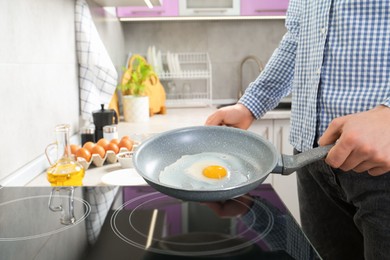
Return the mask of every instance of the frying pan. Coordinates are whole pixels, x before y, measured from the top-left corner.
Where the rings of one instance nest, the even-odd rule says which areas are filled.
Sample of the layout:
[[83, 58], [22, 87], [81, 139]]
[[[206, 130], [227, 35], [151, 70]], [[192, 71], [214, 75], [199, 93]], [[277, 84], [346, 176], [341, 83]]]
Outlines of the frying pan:
[[[252, 132], [230, 127], [222, 126], [194, 126], [172, 130], [158, 134], [148, 139], [140, 144], [133, 155], [133, 165], [137, 172], [144, 178], [147, 183], [158, 191], [167, 195], [180, 199], [190, 201], [221, 201], [233, 198], [245, 194], [254, 189], [265, 180], [269, 173], [276, 173], [287, 175], [306, 165], [321, 159], [325, 157], [332, 145], [315, 148], [297, 155], [287, 155], [279, 154], [271, 143], [262, 137]], [[231, 187], [225, 187], [217, 190], [213, 189], [205, 189], [197, 190], [189, 188], [180, 188], [173, 186], [164, 184], [159, 181], [159, 175], [162, 170], [176, 161], [184, 155], [198, 154], [205, 152], [213, 152], [229, 154], [243, 159], [248, 163], [243, 166], [242, 172], [246, 172], [251, 171], [251, 178], [242, 184]]]

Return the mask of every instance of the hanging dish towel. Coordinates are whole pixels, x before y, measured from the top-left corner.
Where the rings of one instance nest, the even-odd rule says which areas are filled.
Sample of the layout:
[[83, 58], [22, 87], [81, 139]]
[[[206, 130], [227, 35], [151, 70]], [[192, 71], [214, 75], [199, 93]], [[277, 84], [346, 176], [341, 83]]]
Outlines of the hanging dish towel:
[[92, 111], [100, 109], [100, 104], [108, 104], [110, 101], [115, 91], [117, 83], [118, 75], [116, 70], [100, 38], [91, 16], [91, 15], [88, 5], [85, 0], [77, 0], [75, 8], [76, 50], [77, 48], [77, 56], [79, 65], [80, 97], [81, 114], [84, 120], [92, 122]]

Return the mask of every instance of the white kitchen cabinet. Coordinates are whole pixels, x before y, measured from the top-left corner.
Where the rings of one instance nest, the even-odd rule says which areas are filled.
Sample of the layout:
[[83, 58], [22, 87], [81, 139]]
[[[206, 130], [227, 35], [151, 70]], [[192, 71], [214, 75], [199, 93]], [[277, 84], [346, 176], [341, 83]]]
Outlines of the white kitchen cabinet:
[[196, 0], [183, 0], [179, 2], [179, 15], [184, 16], [236, 16], [240, 15], [240, 0], [228, 0], [218, 1]]
[[271, 142], [273, 142], [273, 124], [274, 120], [272, 119], [262, 119], [254, 122], [249, 129], [251, 131], [255, 133], [260, 135], [266, 139]]
[[[285, 154], [291, 155], [293, 152], [293, 148], [290, 144], [288, 138], [289, 140], [290, 120], [288, 119], [261, 119], [256, 121], [255, 121], [249, 129], [249, 130], [254, 132], [264, 137], [272, 143], [273, 143], [276, 148], [278, 152]], [[298, 200], [297, 187], [296, 174], [295, 172], [290, 175], [284, 176], [277, 174], [270, 174], [265, 181], [265, 183], [271, 183], [274, 188], [286, 205], [289, 210], [297, 221], [300, 223], [299, 205]]]

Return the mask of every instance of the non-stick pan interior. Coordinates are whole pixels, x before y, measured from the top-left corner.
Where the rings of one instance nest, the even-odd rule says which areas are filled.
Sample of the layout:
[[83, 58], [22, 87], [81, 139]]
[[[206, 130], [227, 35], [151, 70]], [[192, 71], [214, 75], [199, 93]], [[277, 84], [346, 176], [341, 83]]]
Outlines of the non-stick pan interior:
[[[253, 166], [255, 166], [255, 172], [252, 179], [248, 183], [255, 182], [263, 179], [272, 171], [276, 164], [278, 155], [273, 145], [261, 137], [248, 131], [228, 127], [214, 126], [196, 126], [174, 130], [159, 134], [143, 142], [137, 149], [133, 157], [134, 166], [139, 174], [148, 182], [152, 184], [166, 186], [159, 182], [159, 174], [165, 167], [175, 162], [184, 155], [196, 154], [206, 152], [213, 152], [226, 153], [244, 158]], [[248, 184], [243, 183], [240, 187]], [[228, 187], [231, 189], [236, 187]]]

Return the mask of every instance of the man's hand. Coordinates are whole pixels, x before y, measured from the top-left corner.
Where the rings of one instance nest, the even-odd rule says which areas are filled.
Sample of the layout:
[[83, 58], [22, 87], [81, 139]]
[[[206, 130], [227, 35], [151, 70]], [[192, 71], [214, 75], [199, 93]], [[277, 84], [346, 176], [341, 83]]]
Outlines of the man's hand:
[[244, 105], [240, 104], [235, 104], [235, 105], [224, 107], [218, 110], [209, 116], [206, 121], [205, 125], [223, 125], [230, 126], [243, 129], [248, 129], [254, 120], [254, 118], [252, 114]]
[[335, 146], [330, 150], [325, 160], [327, 164], [334, 168], [339, 168], [344, 171], [352, 170], [359, 173], [367, 170], [370, 175], [377, 176], [390, 171], [390, 108], [382, 105], [371, 110], [341, 117], [333, 120], [319, 141], [319, 144], [322, 146], [336, 142]]

